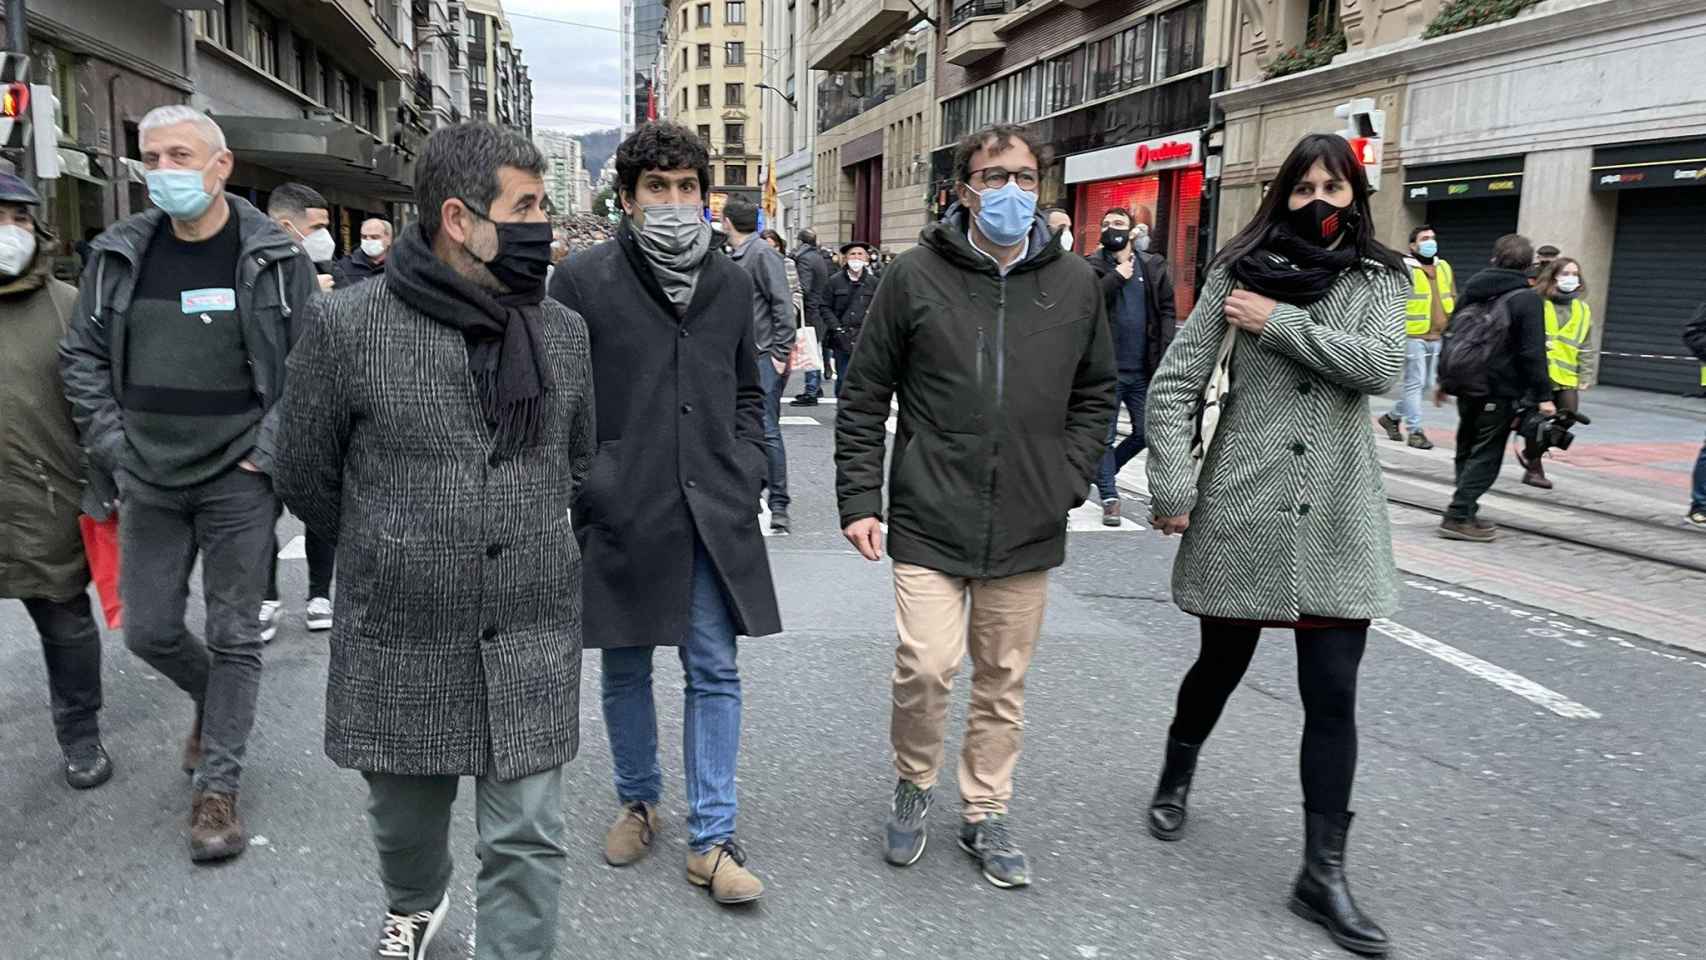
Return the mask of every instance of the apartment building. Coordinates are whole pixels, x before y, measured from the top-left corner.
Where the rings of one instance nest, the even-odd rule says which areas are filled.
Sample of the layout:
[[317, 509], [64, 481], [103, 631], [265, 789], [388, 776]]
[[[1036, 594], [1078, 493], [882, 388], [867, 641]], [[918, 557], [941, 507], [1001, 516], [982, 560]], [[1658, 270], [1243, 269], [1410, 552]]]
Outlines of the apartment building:
[[660, 46], [668, 13], [668, 0], [621, 0], [621, 48], [623, 87], [623, 132], [626, 136], [638, 125], [644, 123], [659, 106], [654, 100], [654, 93], [660, 89], [658, 69]]
[[813, 225], [816, 87], [808, 60], [809, 3], [802, 0], [764, 0], [763, 115], [763, 153], [767, 164], [774, 165], [777, 192], [774, 217], [777, 228], [791, 243], [798, 230]]
[[586, 182], [582, 145], [575, 137], [561, 131], [547, 129], [538, 131], [534, 139], [545, 158], [547, 169], [545, 180], [546, 191], [551, 201], [554, 216], [588, 212], [590, 206], [582, 202], [582, 190]]
[[469, 117], [509, 127], [531, 138], [533, 134], [533, 114], [531, 81], [522, 58], [522, 50], [516, 46], [511, 22], [505, 14], [500, 0], [465, 0], [469, 101]]
[[668, 118], [696, 130], [709, 147], [712, 159], [712, 189], [710, 203], [714, 217], [728, 198], [738, 196], [759, 204], [761, 197], [763, 103], [757, 86], [763, 81], [762, 0], [670, 0], [665, 26], [666, 42], [660, 49], [668, 65]]

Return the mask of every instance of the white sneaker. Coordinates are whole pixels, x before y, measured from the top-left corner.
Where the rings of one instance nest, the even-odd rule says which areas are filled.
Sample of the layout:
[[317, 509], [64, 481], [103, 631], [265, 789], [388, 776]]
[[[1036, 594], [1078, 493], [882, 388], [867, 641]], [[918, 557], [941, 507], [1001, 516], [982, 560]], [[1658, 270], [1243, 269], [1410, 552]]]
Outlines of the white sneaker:
[[306, 628], [311, 631], [323, 631], [331, 629], [333, 622], [333, 607], [331, 601], [325, 597], [314, 597], [308, 602], [305, 614]]
[[266, 600], [262, 602], [259, 614], [260, 638], [263, 643], [270, 643], [276, 634], [281, 612], [280, 602], [275, 600]]

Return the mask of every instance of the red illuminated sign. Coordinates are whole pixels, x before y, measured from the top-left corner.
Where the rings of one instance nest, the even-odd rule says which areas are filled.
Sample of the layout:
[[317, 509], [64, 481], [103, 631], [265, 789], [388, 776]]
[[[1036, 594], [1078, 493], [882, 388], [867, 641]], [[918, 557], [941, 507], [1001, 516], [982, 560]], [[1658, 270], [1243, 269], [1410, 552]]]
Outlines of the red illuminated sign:
[[1138, 145], [1135, 155], [1135, 165], [1137, 170], [1144, 170], [1153, 164], [1190, 159], [1194, 151], [1193, 145], [1186, 142], [1166, 141], [1153, 147], [1146, 143]]

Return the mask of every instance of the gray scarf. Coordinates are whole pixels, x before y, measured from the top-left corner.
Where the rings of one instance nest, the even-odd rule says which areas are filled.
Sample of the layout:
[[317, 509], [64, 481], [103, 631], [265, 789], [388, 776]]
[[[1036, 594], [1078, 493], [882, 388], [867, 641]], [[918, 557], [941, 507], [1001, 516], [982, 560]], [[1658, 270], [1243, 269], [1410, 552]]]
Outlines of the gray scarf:
[[676, 223], [656, 214], [662, 212], [655, 209], [648, 212], [643, 228], [629, 220], [624, 223], [635, 239], [639, 248], [654, 271], [665, 294], [680, 313], [685, 314], [695, 291], [700, 267], [709, 252], [712, 230], [701, 218], [696, 218], [696, 224], [685, 222]]

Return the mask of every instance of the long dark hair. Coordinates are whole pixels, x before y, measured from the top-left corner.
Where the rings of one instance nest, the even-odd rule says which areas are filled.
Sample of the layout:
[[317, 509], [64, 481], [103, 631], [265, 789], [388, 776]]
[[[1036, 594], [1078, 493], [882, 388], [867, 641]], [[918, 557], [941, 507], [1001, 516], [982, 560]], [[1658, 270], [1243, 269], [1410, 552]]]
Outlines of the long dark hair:
[[[1573, 265], [1577, 267], [1579, 278], [1580, 264], [1573, 258], [1559, 255], [1541, 270], [1534, 284], [1534, 291], [1545, 298], [1551, 298], [1558, 293], [1557, 281], [1563, 269], [1567, 266]], [[1585, 279], [1580, 281], [1575, 296], [1585, 299], [1587, 291]]]
[[1281, 166], [1251, 222], [1224, 246], [1213, 261], [1214, 265], [1229, 265], [1250, 255], [1264, 246], [1271, 229], [1287, 220], [1289, 198], [1293, 189], [1318, 160], [1331, 173], [1351, 184], [1353, 195], [1352, 207], [1355, 213], [1346, 229], [1346, 241], [1356, 249], [1361, 259], [1375, 261], [1398, 273], [1407, 273], [1401, 255], [1377, 241], [1369, 200], [1371, 192], [1363, 169], [1347, 141], [1335, 134], [1308, 134], [1301, 139]]

